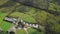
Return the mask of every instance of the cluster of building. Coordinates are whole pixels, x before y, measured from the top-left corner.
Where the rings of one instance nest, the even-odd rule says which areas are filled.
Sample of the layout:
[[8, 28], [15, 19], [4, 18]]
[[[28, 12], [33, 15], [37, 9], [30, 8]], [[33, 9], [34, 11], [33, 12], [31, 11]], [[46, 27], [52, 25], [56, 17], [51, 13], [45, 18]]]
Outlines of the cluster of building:
[[15, 18], [5, 17], [4, 20], [14, 23], [18, 22], [17, 21], [17, 19]]
[[[20, 19], [17, 26], [15, 27], [19, 29], [25, 28], [24, 27], [24, 25], [27, 25], [28, 27], [39, 28], [39, 25], [34, 23], [30, 23], [26, 22], [21, 19]], [[5, 17], [4, 20], [7, 21], [14, 23], [16, 23], [18, 19], [15, 18]]]

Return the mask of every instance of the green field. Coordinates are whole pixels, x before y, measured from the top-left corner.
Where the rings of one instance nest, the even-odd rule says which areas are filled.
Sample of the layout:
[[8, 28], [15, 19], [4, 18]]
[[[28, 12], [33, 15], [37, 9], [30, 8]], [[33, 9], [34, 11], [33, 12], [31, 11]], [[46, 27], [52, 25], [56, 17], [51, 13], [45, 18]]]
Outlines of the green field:
[[9, 13], [2, 13], [0, 10], [0, 28], [2, 28], [2, 30], [6, 30], [5, 31], [9, 29], [13, 24], [12, 24], [8, 22], [3, 21], [4, 17]]
[[16, 34], [26, 34], [25, 30], [22, 29], [20, 30], [17, 29]]
[[38, 30], [31, 28], [29, 28], [28, 31], [29, 34], [45, 34], [43, 32], [39, 32]]
[[10, 15], [10, 16], [15, 17], [19, 17], [19, 18], [24, 20], [25, 21], [33, 23], [36, 23], [36, 20], [32, 17], [29, 15], [19, 12], [15, 11], [17, 12], [15, 12], [11, 14]]
[[[30, 28], [26, 31], [28, 31], [28, 34], [45, 34], [43, 32], [39, 32], [38, 30], [31, 28]], [[17, 29], [17, 30], [16, 34], [26, 34], [25, 30], [22, 29], [20, 30]]]

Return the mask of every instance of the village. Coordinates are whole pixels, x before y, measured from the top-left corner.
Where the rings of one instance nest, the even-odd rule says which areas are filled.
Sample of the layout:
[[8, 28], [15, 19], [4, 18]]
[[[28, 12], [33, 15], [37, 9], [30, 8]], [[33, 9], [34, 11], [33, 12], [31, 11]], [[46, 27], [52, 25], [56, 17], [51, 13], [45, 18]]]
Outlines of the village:
[[24, 20], [17, 18], [19, 19], [12, 17], [5, 17], [4, 20], [6, 21], [14, 24], [13, 28], [12, 28], [8, 31], [12, 31], [15, 32], [14, 28], [15, 29], [19, 29], [19, 30], [23, 29], [26, 30], [28, 28], [33, 28], [38, 30], [40, 30], [38, 29], [42, 27], [40, 26], [36, 23], [29, 23], [25, 21], [22, 21]]

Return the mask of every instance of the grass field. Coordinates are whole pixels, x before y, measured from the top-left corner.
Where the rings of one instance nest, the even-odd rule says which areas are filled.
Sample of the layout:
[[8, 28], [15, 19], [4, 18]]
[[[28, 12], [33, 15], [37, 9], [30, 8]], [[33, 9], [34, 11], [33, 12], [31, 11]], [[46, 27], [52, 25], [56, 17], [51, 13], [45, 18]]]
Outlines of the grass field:
[[31, 28], [28, 29], [29, 34], [45, 34], [43, 32], [39, 32], [38, 30]]
[[36, 20], [32, 17], [29, 15], [19, 12], [13, 12], [15, 13], [10, 14], [10, 16], [17, 17], [18, 17], [24, 20], [25, 21], [29, 22], [36, 23]]
[[1, 28], [6, 31], [7, 30], [13, 25], [14, 24], [12, 24], [8, 22], [3, 21], [4, 17], [9, 13], [2, 13], [0, 10], [0, 28]]
[[[45, 34], [42, 32], [40, 32], [35, 29], [31, 28], [28, 29], [28, 34]], [[25, 30], [22, 29], [20, 30], [17, 29], [17, 30], [16, 34], [26, 34]]]
[[25, 30], [22, 29], [20, 30], [17, 29], [16, 34], [26, 34]]

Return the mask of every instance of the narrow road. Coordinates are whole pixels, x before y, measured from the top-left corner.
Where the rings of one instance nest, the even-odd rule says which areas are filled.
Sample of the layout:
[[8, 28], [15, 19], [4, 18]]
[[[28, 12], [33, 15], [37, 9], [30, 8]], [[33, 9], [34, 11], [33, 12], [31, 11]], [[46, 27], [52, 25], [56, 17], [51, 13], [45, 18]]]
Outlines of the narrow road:
[[20, 20], [18, 17], [16, 24], [14, 25], [17, 26]]
[[15, 28], [18, 24], [20, 20], [19, 17], [16, 23], [17, 24], [15, 24], [7, 31], [11, 32], [10, 31], [16, 32], [16, 28]]
[[24, 29], [26, 32], [26, 34], [28, 34], [27, 28], [24, 28]]

